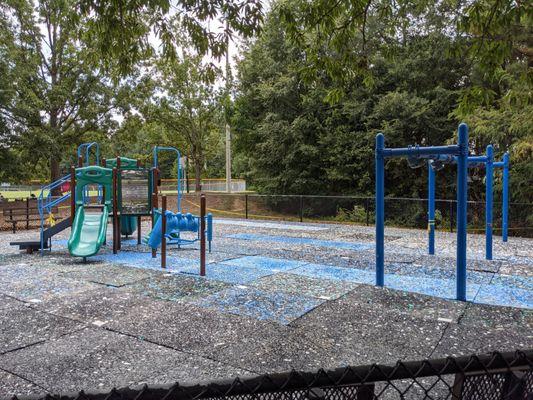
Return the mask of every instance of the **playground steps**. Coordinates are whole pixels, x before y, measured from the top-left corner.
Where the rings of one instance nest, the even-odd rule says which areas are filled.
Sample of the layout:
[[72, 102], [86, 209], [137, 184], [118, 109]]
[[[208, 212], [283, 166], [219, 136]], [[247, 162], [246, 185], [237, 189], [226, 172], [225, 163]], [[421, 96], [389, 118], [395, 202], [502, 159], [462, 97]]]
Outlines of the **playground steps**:
[[[43, 239], [44, 249], [49, 249], [51, 246], [51, 238], [55, 235], [61, 232], [71, 226], [72, 222], [71, 218], [67, 217], [56, 224], [48, 228], [43, 230]], [[10, 245], [15, 246], [19, 246], [19, 250], [26, 250], [26, 252], [31, 254], [36, 250], [40, 250], [41, 246], [40, 240], [35, 241], [20, 241], [10, 242]]]

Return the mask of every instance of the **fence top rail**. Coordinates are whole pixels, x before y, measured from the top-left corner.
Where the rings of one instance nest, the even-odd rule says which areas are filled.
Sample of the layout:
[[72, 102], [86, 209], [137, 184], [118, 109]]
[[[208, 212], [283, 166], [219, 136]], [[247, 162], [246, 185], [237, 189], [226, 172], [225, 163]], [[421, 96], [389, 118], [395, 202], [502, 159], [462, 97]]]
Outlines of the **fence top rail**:
[[[303, 195], [281, 194], [269, 194], [247, 193], [208, 192], [207, 193], [208, 196], [227, 196], [231, 197], [240, 196], [246, 196], [250, 198], [256, 197], [263, 198], [281, 198], [310, 199], [314, 198], [319, 199], [332, 199], [355, 200], [368, 200], [373, 201], [375, 200], [374, 196], [361, 196], [339, 195]], [[428, 198], [418, 198], [398, 197], [386, 196], [384, 201], [404, 201], [427, 202]], [[37, 201], [37, 198], [23, 197], [16, 199], [6, 199], [0, 203], [0, 207], [7, 204], [28, 200], [33, 201]], [[509, 205], [520, 206], [533, 206], [533, 203], [523, 202], [509, 202]], [[435, 199], [435, 202], [439, 203], [456, 203], [457, 199]], [[485, 201], [479, 200], [469, 200], [467, 204], [485, 204]], [[191, 193], [183, 193], [187, 196], [200, 196], [201, 192], [193, 192]], [[50, 199], [57, 199], [62, 198], [65, 196], [50, 196]], [[503, 202], [494, 201], [493, 205], [501, 205]], [[98, 198], [95, 194], [94, 196], [89, 196], [89, 198]]]
[[139, 399], [146, 400], [188, 400], [243, 395], [254, 395], [284, 391], [292, 391], [350, 385], [368, 384], [406, 379], [416, 379], [425, 377], [458, 374], [470, 374], [477, 373], [486, 374], [504, 371], [523, 370], [533, 370], [533, 350], [517, 351], [513, 352], [466, 356], [407, 362], [398, 361], [395, 365], [380, 365], [376, 364], [353, 367], [345, 367], [327, 371], [322, 369], [311, 372], [300, 372], [293, 370], [288, 372], [208, 382], [190, 383], [178, 383], [166, 385], [144, 385], [136, 387], [127, 387], [105, 391], [99, 390], [57, 395], [30, 396], [16, 397], [20, 399], [49, 399], [67, 400], [72, 399], [95, 400], [135, 400]]
[[[374, 200], [375, 196], [361, 196], [339, 195], [303, 195], [281, 194], [268, 194], [246, 193], [210, 192], [209, 196], [237, 196], [258, 197], [262, 197], [267, 198], [271, 197], [290, 198], [298, 198], [296, 199], [305, 198], [341, 199], [352, 200]], [[412, 201], [427, 202], [429, 198], [417, 198], [399, 197], [385, 196], [386, 201], [394, 200], [401, 201]], [[509, 205], [533, 206], [533, 203], [523, 202], [509, 202]], [[457, 199], [435, 199], [435, 202], [456, 203]], [[479, 200], [469, 200], [467, 204], [485, 204], [485, 201]], [[189, 193], [188, 196], [199, 196], [199, 193]], [[494, 201], [493, 205], [500, 205], [503, 203]]]

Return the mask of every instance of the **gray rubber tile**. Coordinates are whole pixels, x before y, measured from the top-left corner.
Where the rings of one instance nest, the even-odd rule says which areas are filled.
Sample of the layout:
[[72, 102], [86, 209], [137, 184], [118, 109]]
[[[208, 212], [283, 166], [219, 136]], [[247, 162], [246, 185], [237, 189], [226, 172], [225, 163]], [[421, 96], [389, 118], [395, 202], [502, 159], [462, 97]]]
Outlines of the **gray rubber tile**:
[[427, 321], [442, 322], [457, 322], [463, 313], [467, 303], [448, 300], [426, 295], [367, 285], [360, 285], [335, 302], [328, 302], [323, 309], [316, 310], [325, 314], [329, 312], [333, 315], [339, 316], [346, 314], [343, 318], [352, 318], [356, 321], [361, 319], [361, 317], [370, 319], [377, 318], [385, 314], [400, 314]]
[[147, 296], [158, 299], [174, 301], [192, 301], [200, 297], [206, 296], [218, 292], [230, 286], [228, 284], [218, 281], [182, 274], [171, 273], [167, 274], [160, 274], [149, 279], [143, 280], [129, 286], [124, 289], [140, 295]]
[[115, 265], [102, 263], [96, 264], [88, 264], [85, 269], [76, 270], [62, 273], [61, 276], [80, 281], [85, 281], [105, 285], [119, 287], [127, 284], [131, 284], [158, 274], [153, 270], [133, 268], [119, 265]]
[[37, 308], [53, 314], [81, 321], [88, 324], [106, 322], [124, 314], [141, 302], [147, 301], [148, 299], [120, 289], [98, 285], [96, 289], [47, 300], [34, 306]]
[[407, 315], [424, 320], [442, 322], [457, 322], [462, 315], [466, 307], [466, 303], [458, 301], [448, 300], [437, 297], [391, 289], [368, 285], [361, 285], [338, 301], [341, 310], [352, 310], [362, 308], [366, 309], [370, 316], [375, 313], [387, 313]]
[[81, 324], [72, 320], [56, 316], [33, 309], [25, 305], [15, 305], [0, 310], [0, 353], [3, 353], [44, 341], [63, 335], [81, 328]]
[[[437, 344], [447, 324], [444, 320], [439, 321], [433, 308], [424, 308], [425, 302], [415, 303], [409, 298], [412, 303], [404, 303], [405, 307], [402, 312], [389, 312], [379, 302], [396, 301], [401, 302], [402, 298], [389, 290], [382, 290], [386, 296], [377, 296], [370, 290], [360, 292], [358, 288], [336, 301], [331, 301], [312, 311], [291, 324], [298, 333], [328, 350], [331, 358], [339, 365], [353, 365], [376, 362], [394, 362], [400, 358], [412, 360], [427, 357]], [[366, 303], [367, 299], [374, 299], [375, 302]], [[418, 315], [427, 316], [419, 319]], [[399, 303], [396, 307], [403, 308]], [[407, 307], [412, 304], [412, 308]]]
[[189, 303], [183, 303], [163, 301], [146, 301], [128, 309], [123, 315], [113, 320], [108, 327], [112, 329], [132, 335], [145, 338], [151, 341], [178, 349], [209, 356], [217, 349], [233, 342], [238, 342], [244, 338], [253, 338], [258, 334], [262, 337], [280, 330], [284, 331], [282, 327], [272, 323], [260, 321], [249, 317], [220, 313], [213, 310], [202, 308]]
[[277, 274], [264, 277], [250, 284], [250, 286], [263, 291], [272, 292], [280, 292], [317, 298], [327, 300], [332, 300], [338, 298], [359, 286], [359, 285], [351, 282], [341, 281], [336, 281], [324, 279], [318, 279], [286, 273], [277, 273]]
[[248, 317], [221, 313], [211, 310], [197, 307], [188, 303], [163, 302], [162, 304], [146, 304], [134, 310], [110, 324], [110, 328], [180, 350], [214, 359], [255, 372], [271, 372], [294, 368], [303, 369], [318, 368], [320, 361], [327, 356], [323, 349], [281, 325]]
[[526, 277], [533, 278], [533, 268], [530, 268], [532, 264], [524, 263], [508, 263], [504, 262], [500, 268], [499, 273], [503, 274], [512, 275], [522, 276]]
[[268, 330], [257, 332], [254, 336], [242, 335], [238, 340], [229, 342], [225, 345], [217, 347], [211, 357], [258, 373], [266, 373], [285, 372], [293, 369], [307, 371], [330, 367], [337, 364], [336, 353], [313, 342], [291, 329], [274, 331]]
[[34, 382], [52, 392], [74, 391], [127, 386], [145, 383], [169, 383], [177, 381], [193, 381], [211, 379], [229, 378], [244, 374], [245, 371], [201, 357], [197, 357], [124, 335], [100, 329], [85, 329], [72, 334], [15, 352], [6, 354], [0, 357], [3, 367]]
[[25, 303], [19, 300], [12, 297], [1, 294], [0, 295], [0, 310], [12, 307], [20, 306], [25, 304]]
[[[446, 326], [445, 322], [430, 322], [404, 315], [395, 315], [385, 314], [371, 320], [350, 321], [338, 318], [324, 323], [320, 317], [314, 320], [311, 313], [308, 319], [297, 321], [294, 326], [298, 333], [327, 350], [329, 361], [327, 366], [333, 368], [346, 365], [358, 365], [372, 363], [393, 363], [400, 359], [405, 360], [416, 360], [428, 357], [437, 344]], [[359, 312], [362, 310], [355, 310], [352, 312]]]
[[[434, 266], [447, 269], [455, 268], [456, 263], [456, 259], [451, 257], [444, 257], [437, 255], [423, 255], [416, 258], [414, 264], [425, 266], [427, 267]], [[502, 265], [502, 261], [496, 260], [491, 261], [485, 260], [480, 260], [468, 258], [467, 263], [467, 270], [486, 272], [497, 272]]]
[[23, 282], [16, 282], [7, 288], [0, 289], [3, 293], [24, 301], [35, 302], [41, 302], [53, 298], [77, 293], [81, 293], [88, 290], [92, 290], [102, 285], [100, 285], [89, 282], [82, 282], [57, 276], [49, 277], [43, 277], [35, 277], [28, 278]]
[[299, 295], [295, 295], [278, 292], [267, 292], [244, 286], [236, 286], [194, 301], [194, 304], [204, 307], [211, 308], [219, 311], [225, 313], [244, 315], [263, 320], [270, 320], [282, 324], [287, 324], [305, 314], [326, 301], [326, 300]]
[[471, 326], [475, 329], [479, 327], [496, 328], [514, 327], [524, 332], [533, 331], [533, 310], [514, 308], [516, 307], [508, 307], [494, 306], [482, 304], [468, 303], [464, 313], [460, 320], [460, 325]]
[[10, 398], [14, 396], [41, 395], [48, 393], [44, 389], [36, 385], [13, 374], [0, 370], [0, 398]]
[[533, 331], [530, 329], [519, 329], [515, 326], [496, 327], [492, 328], [484, 327], [480, 328], [467, 325], [450, 324], [447, 328], [441, 340], [432, 355], [433, 358], [487, 353], [495, 351], [504, 352], [511, 352], [520, 349], [524, 350], [533, 348]]

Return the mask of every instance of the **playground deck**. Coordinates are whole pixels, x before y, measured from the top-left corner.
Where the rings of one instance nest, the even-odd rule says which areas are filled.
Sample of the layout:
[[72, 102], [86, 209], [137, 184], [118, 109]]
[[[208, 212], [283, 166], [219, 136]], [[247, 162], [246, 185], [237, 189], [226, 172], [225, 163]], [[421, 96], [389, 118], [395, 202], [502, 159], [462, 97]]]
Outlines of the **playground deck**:
[[268, 221], [216, 220], [213, 252], [207, 256], [207, 278], [199, 278], [199, 248], [169, 249], [166, 272], [159, 269], [159, 259], [153, 260], [145, 246], [137, 246], [134, 240], [125, 240], [118, 256], [111, 253], [110, 236], [105, 250], [85, 264], [69, 256], [65, 246], [69, 231], [65, 231], [46, 256], [20, 254], [7, 243], [37, 236], [37, 231], [0, 235], [0, 397], [45, 392], [61, 392], [139, 384], [202, 380], [295, 369], [332, 368], [349, 364], [383, 363], [455, 355], [533, 348], [533, 239], [509, 238], [507, 245], [495, 236], [493, 261], [484, 261], [484, 236], [472, 235], [468, 237], [468, 303], [455, 301], [455, 235], [438, 231], [435, 257], [426, 255], [426, 231], [387, 228], [385, 232], [385, 288], [374, 287], [374, 227], [286, 223]]

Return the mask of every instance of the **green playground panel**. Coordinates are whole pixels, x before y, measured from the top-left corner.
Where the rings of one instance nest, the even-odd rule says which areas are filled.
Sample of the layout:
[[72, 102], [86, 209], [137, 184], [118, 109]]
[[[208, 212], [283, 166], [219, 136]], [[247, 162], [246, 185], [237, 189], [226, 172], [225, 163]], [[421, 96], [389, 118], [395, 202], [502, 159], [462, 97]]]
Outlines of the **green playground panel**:
[[[119, 160], [120, 158], [120, 169], [138, 169], [138, 161], [135, 159], [133, 159], [125, 157], [118, 157]], [[111, 159], [106, 159], [106, 167], [109, 168], [116, 168], [117, 166], [117, 158], [113, 158]]]
[[86, 167], [78, 168], [75, 170], [76, 180], [76, 205], [83, 205], [82, 190], [86, 185], [102, 185], [105, 189], [105, 196], [104, 203], [108, 205], [111, 204], [113, 181], [113, 170], [111, 169], [98, 166], [90, 166]]

